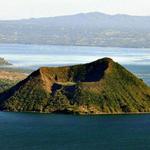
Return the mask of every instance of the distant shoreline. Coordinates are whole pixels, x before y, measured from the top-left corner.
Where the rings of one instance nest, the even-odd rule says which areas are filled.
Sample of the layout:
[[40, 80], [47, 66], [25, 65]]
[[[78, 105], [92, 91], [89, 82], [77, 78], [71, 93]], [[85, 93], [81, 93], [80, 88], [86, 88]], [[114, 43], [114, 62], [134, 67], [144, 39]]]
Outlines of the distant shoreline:
[[6, 112], [10, 113], [8, 112], [13, 113], [28, 113], [43, 114], [50, 114], [54, 115], [52, 114], [61, 115], [73, 115], [77, 116], [75, 115], [82, 116], [100, 116], [107, 115], [105, 116], [110, 115], [142, 115], [149, 114], [150, 116], [150, 112], [131, 112], [123, 113], [125, 112], [115, 113], [98, 113], [96, 114], [92, 113], [94, 114], [90, 113], [92, 114], [80, 113], [82, 114], [78, 113], [67, 113], [69, 114], [65, 113], [57, 113], [45, 112], [31, 111], [19, 111], [21, 112], [17, 111], [8, 111], [4, 110], [6, 111], [0, 111], [0, 112], [4, 112], [8, 113]]
[[123, 48], [127, 49], [125, 48], [134, 49], [150, 49], [150, 47], [119, 47], [115, 46], [117, 47], [113, 46], [108, 46], [94, 45], [76, 45], [76, 44], [74, 45], [68, 44], [69, 45], [65, 44], [46, 44], [40, 43], [42, 44], [38, 43], [0, 43], [0, 45], [28, 45], [43, 46], [62, 46], [66, 47], [64, 46], [71, 47], [92, 47], [107, 48]]

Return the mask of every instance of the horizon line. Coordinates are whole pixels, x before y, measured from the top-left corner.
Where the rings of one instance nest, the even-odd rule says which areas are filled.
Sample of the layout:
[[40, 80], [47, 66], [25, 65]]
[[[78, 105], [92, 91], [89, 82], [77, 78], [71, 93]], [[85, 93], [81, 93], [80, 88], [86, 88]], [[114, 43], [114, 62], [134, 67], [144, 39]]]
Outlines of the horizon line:
[[63, 15], [50, 16], [46, 16], [32, 17], [27, 17], [15, 19], [16, 18], [12, 19], [14, 18], [10, 19], [0, 19], [0, 21], [17, 21], [26, 20], [30, 20], [34, 19], [32, 20], [36, 19], [49, 18], [66, 17], [69, 16], [74, 16], [84, 14], [82, 15], [93, 14], [91, 13], [95, 14], [94, 13], [106, 15], [111, 16], [117, 16], [122, 15], [123, 16], [138, 17], [150, 17], [150, 15], [132, 15], [124, 13], [113, 13], [115, 14], [108, 13], [97, 11], [91, 11], [89, 12], [82, 12], [69, 14]]

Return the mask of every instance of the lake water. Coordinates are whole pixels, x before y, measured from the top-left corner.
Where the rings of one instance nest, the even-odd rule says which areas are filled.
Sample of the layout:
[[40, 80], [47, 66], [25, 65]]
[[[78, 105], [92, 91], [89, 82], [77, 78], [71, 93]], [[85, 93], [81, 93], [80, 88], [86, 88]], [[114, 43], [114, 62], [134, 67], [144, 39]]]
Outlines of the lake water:
[[89, 62], [105, 57], [110, 57], [114, 59], [116, 61], [123, 65], [131, 71], [136, 74], [141, 78], [145, 80], [144, 81], [150, 85], [150, 49], [125, 48], [107, 48], [101, 47], [69, 46], [62, 46], [40, 45], [34, 45], [12, 44], [0, 44], [0, 57], [3, 57], [13, 64], [13, 67], [18, 68], [23, 68], [30, 69], [34, 70], [42, 66], [58, 66], [74, 64], [85, 63]]
[[58, 115], [31, 113], [14, 113], [0, 112], [0, 149], [3, 150], [150, 150], [150, 115], [115, 115], [93, 116], [82, 116], [62, 115]]

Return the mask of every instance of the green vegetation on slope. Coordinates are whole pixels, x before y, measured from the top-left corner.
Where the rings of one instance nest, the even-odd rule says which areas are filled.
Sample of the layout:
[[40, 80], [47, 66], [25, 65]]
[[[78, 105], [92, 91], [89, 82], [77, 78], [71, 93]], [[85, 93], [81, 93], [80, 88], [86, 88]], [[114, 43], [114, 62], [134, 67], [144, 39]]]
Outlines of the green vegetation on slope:
[[0, 93], [1, 93], [7, 90], [13, 86], [18, 82], [16, 81], [14, 81], [6, 79], [0, 79]]
[[88, 64], [72, 66], [68, 67], [46, 68], [41, 68], [33, 73], [26, 79], [22, 81], [7, 91], [0, 95], [0, 99], [1, 103], [0, 108], [1, 110], [14, 111], [36, 111], [40, 112], [73, 113], [85, 113], [90, 114], [113, 113], [143, 112], [150, 112], [150, 89], [143, 81], [139, 79], [128, 71], [123, 67], [117, 63], [108, 58], [105, 58]]

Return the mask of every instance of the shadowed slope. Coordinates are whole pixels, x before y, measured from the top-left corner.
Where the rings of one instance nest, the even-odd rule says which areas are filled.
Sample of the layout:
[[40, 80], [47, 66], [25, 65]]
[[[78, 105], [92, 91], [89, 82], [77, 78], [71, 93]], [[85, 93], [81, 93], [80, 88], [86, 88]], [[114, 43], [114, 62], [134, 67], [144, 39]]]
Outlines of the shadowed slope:
[[4, 93], [0, 95], [1, 107], [0, 105], [1, 110], [18, 111], [36, 111], [45, 112], [84, 113], [92, 113], [96, 114], [105, 113], [111, 113], [134, 112], [150, 112], [150, 88], [141, 80], [129, 72], [124, 68], [120, 65], [109, 58], [104, 58], [91, 63], [80, 65], [71, 66], [65, 67], [58, 67], [52, 68], [44, 67], [32, 73], [29, 77], [10, 89]]

